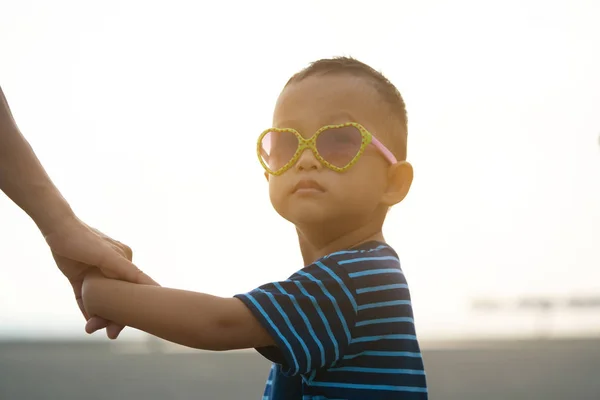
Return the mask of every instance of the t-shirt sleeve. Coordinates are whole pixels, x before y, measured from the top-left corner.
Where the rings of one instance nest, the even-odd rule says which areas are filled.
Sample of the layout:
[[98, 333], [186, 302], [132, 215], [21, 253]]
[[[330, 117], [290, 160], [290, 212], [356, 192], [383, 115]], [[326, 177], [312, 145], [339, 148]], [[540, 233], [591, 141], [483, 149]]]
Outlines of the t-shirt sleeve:
[[236, 295], [252, 312], [276, 342], [276, 346], [259, 348], [257, 350], [271, 361], [282, 365], [282, 372], [289, 376], [306, 373], [315, 369], [333, 366], [344, 354], [351, 340], [351, 331], [356, 320], [357, 308], [353, 286], [346, 272], [331, 258], [317, 262], [297, 272], [286, 281], [269, 283], [244, 294]]

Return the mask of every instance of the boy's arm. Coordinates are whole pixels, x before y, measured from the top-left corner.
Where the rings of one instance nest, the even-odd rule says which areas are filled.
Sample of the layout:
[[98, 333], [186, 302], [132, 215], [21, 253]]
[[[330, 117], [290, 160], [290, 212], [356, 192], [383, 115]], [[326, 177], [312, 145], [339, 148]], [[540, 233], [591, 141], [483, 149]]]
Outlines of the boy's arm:
[[166, 288], [156, 286], [133, 284], [123, 281], [108, 279], [97, 273], [91, 273], [84, 279], [83, 290], [84, 307], [90, 316], [98, 316], [115, 322], [119, 324], [133, 327], [172, 342], [194, 348], [210, 350], [226, 350], [272, 346], [274, 342], [270, 335], [261, 325], [242, 301], [235, 298], [224, 298], [201, 293]]

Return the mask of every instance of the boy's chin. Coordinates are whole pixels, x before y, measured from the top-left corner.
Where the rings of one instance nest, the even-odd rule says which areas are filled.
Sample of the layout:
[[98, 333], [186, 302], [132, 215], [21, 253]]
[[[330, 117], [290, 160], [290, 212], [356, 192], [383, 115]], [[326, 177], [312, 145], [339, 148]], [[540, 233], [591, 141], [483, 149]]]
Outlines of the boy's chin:
[[301, 206], [299, 207], [294, 207], [293, 209], [277, 211], [283, 218], [300, 228], [304, 227], [307, 228], [319, 228], [326, 224], [332, 220], [332, 213], [322, 207]]

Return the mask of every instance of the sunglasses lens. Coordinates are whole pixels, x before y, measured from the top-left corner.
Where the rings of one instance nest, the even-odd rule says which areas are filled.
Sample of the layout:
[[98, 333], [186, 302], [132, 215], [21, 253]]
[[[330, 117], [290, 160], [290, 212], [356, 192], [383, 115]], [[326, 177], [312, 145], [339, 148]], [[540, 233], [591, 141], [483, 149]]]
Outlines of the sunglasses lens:
[[317, 150], [321, 157], [331, 164], [339, 168], [342, 168], [349, 164], [359, 152], [361, 148], [363, 138], [359, 129], [353, 126], [346, 126], [338, 128], [330, 128], [324, 131], [317, 137], [316, 144]]
[[298, 139], [293, 133], [285, 131], [283, 132], [271, 131], [264, 135], [261, 141], [261, 147], [260, 151], [262, 159], [265, 163], [272, 171], [276, 171], [285, 166], [294, 156], [298, 148]]

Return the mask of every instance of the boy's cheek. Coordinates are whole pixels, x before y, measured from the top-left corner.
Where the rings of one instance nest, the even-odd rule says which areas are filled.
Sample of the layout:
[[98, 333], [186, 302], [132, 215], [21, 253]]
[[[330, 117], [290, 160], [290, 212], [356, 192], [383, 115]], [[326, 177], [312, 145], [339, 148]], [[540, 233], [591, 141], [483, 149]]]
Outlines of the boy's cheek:
[[269, 193], [271, 200], [276, 202], [280, 200], [285, 196], [286, 188], [289, 185], [286, 180], [284, 176], [270, 176], [268, 184], [269, 188]]

